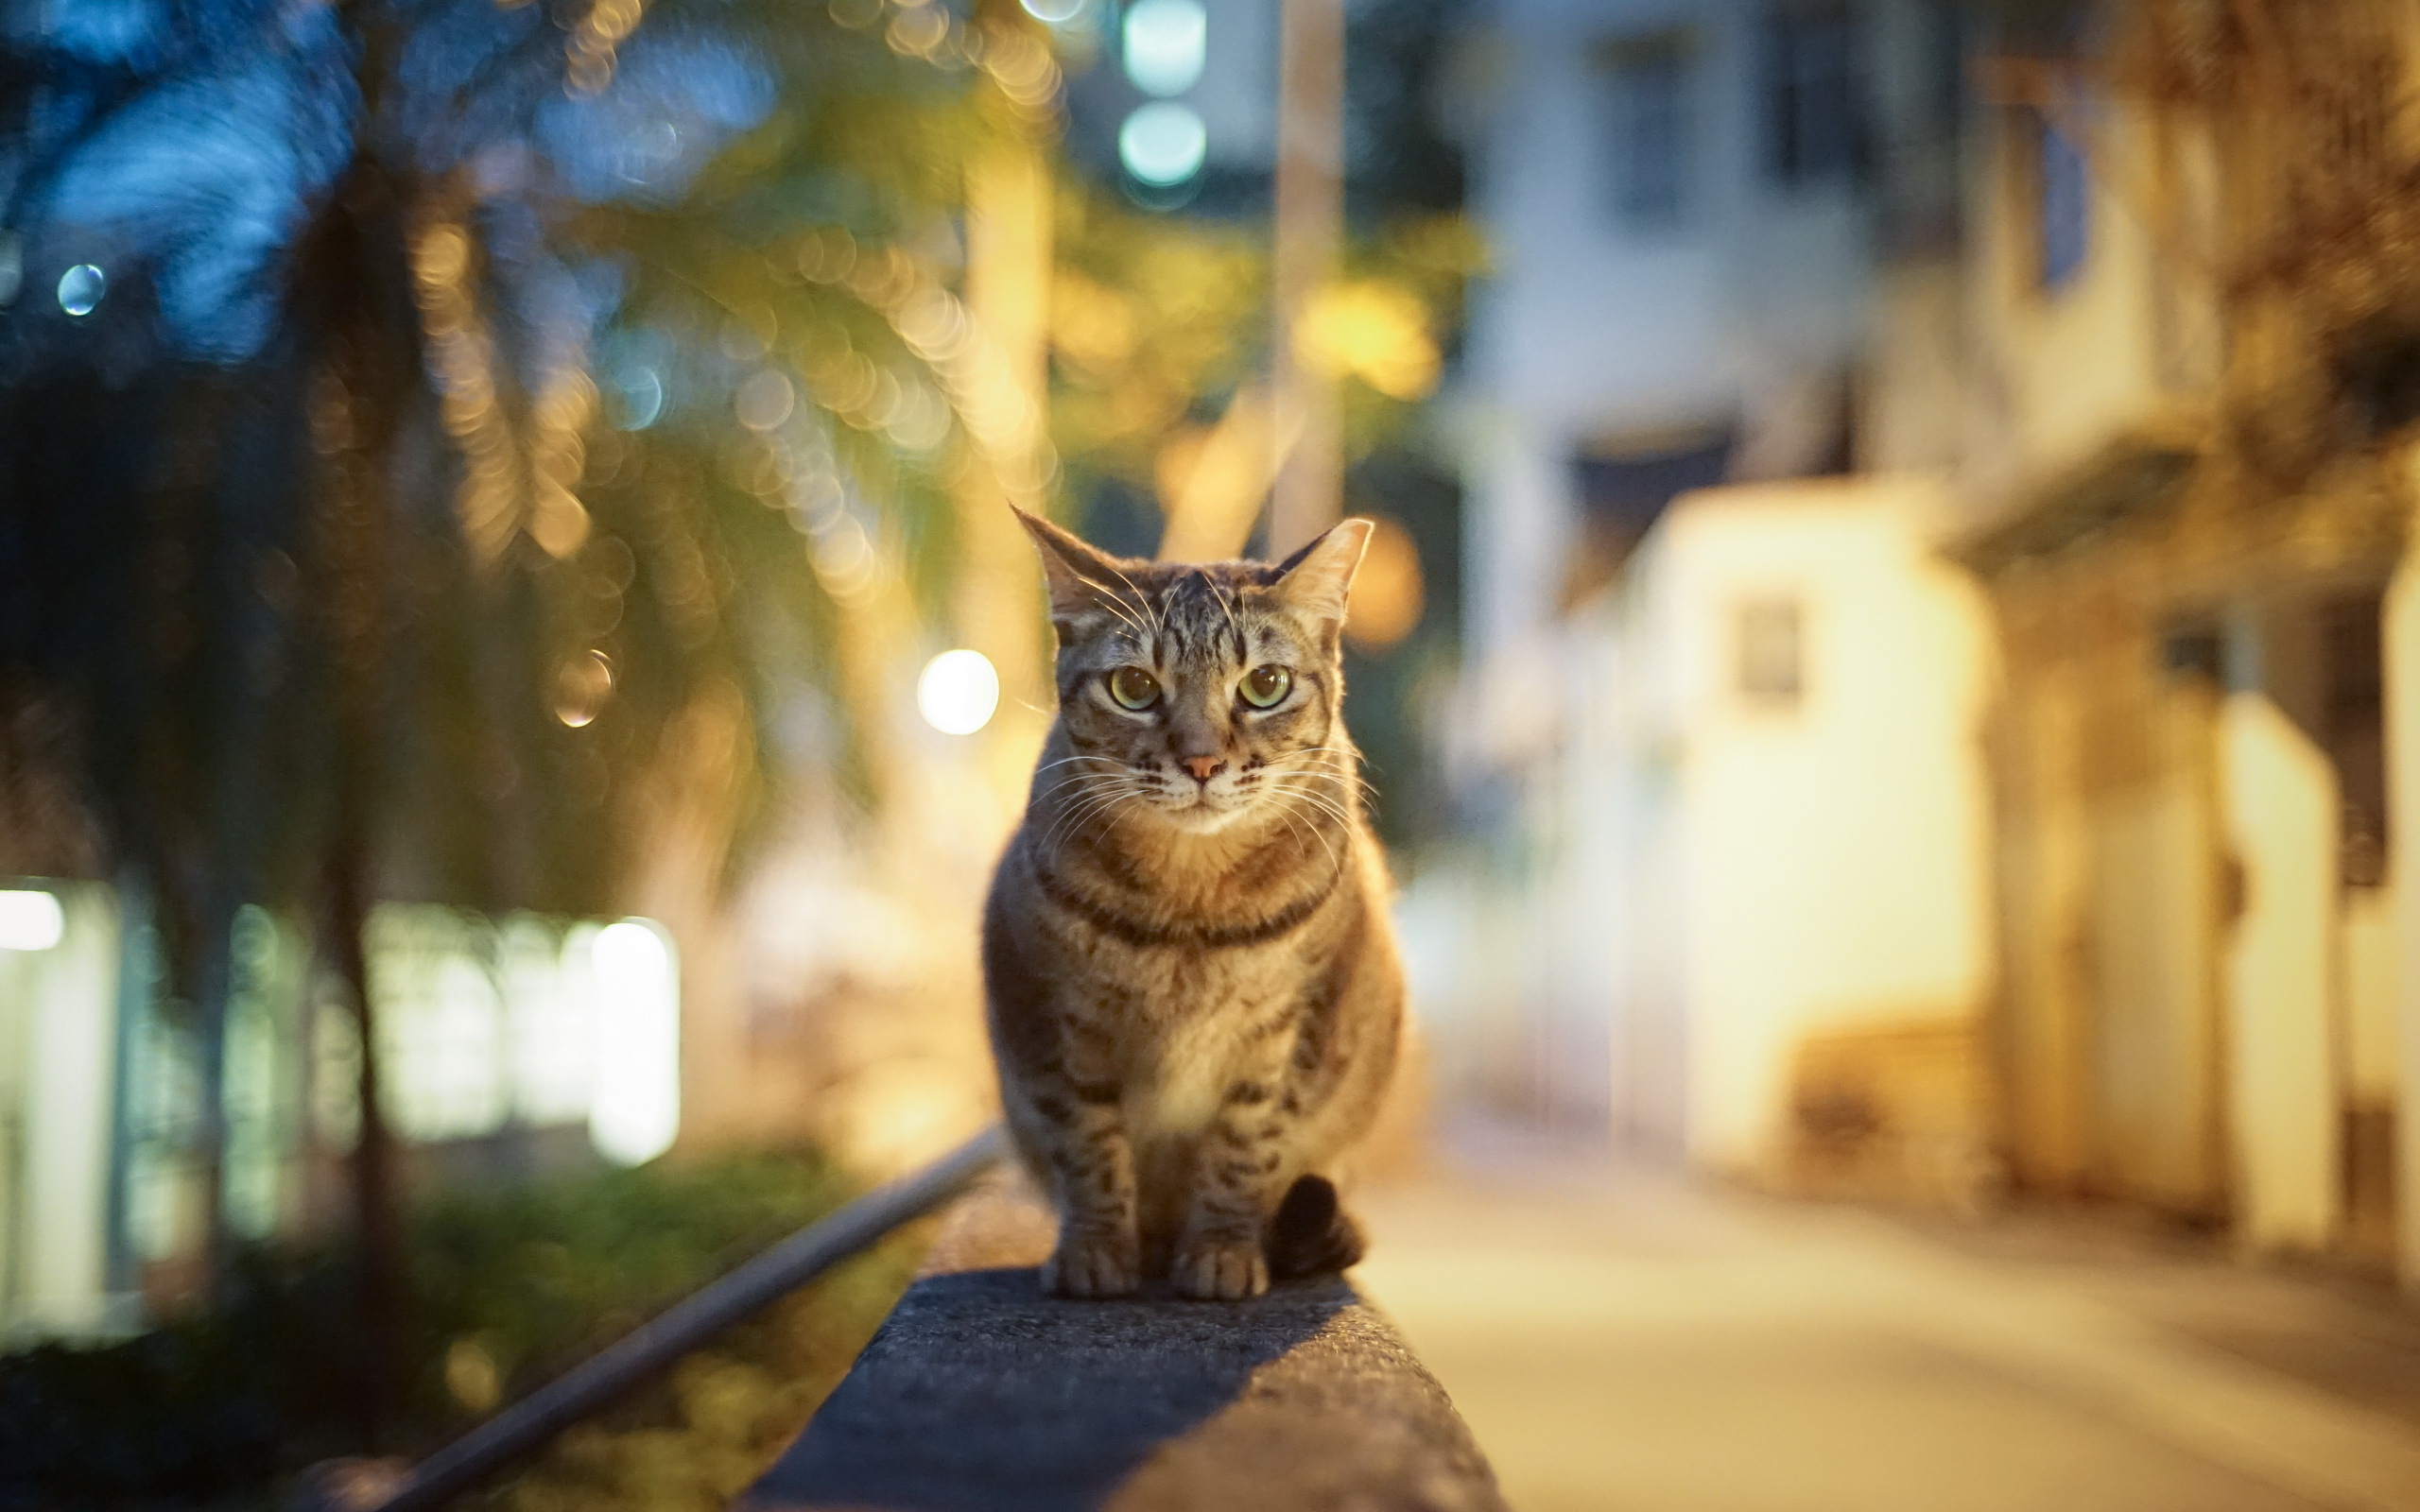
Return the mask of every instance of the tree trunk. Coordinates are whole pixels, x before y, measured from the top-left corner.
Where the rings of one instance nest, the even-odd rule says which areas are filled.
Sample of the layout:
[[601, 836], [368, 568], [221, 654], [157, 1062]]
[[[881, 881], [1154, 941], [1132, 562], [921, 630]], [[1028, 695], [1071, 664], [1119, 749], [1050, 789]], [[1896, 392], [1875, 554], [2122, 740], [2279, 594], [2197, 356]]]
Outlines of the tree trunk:
[[358, 1132], [350, 1161], [353, 1216], [355, 1235], [361, 1348], [355, 1352], [355, 1410], [364, 1446], [378, 1449], [407, 1394], [409, 1366], [406, 1345], [407, 1281], [393, 1141], [384, 1112], [376, 1015], [369, 988], [365, 936], [371, 859], [357, 793], [343, 794], [328, 859], [326, 940], [328, 952], [343, 982], [358, 1040]]
[[314, 541], [328, 649], [327, 694], [332, 703], [332, 802], [324, 862], [324, 950], [344, 984], [359, 1042], [358, 1134], [350, 1161], [360, 1324], [355, 1406], [366, 1445], [378, 1448], [409, 1395], [408, 1281], [395, 1143], [386, 1121], [376, 1008], [370, 991], [365, 928], [379, 879], [376, 850], [384, 774], [384, 718], [400, 542], [394, 540], [396, 457], [419, 385], [421, 359], [404, 251], [406, 230], [395, 187], [376, 165], [364, 160], [347, 174], [300, 252], [298, 304], [309, 336], [312, 445], [320, 457]]

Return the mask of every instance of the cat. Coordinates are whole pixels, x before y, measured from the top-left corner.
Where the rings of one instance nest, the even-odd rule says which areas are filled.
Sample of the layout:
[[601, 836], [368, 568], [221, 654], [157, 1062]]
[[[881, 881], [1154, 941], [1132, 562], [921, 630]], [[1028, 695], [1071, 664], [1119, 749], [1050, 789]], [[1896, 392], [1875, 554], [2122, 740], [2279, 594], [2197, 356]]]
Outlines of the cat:
[[1019, 512], [1042, 557], [1056, 639], [1057, 717], [1038, 763], [1024, 817], [996, 868], [984, 915], [982, 947], [988, 1022], [1007, 1122], [1020, 1157], [1059, 1212], [1060, 1237], [1042, 1279], [1063, 1297], [1117, 1297], [1163, 1278], [1185, 1297], [1234, 1299], [1260, 1295], [1277, 1279], [1340, 1271], [1361, 1258], [1362, 1235], [1337, 1200], [1338, 1160], [1369, 1129], [1394, 1071], [1404, 1001], [1383, 854], [1363, 816], [1357, 754], [1341, 722], [1340, 635], [1349, 590], [1373, 526], [1349, 519], [1278, 565], [1244, 561], [1182, 566], [1114, 558], [1055, 525]]

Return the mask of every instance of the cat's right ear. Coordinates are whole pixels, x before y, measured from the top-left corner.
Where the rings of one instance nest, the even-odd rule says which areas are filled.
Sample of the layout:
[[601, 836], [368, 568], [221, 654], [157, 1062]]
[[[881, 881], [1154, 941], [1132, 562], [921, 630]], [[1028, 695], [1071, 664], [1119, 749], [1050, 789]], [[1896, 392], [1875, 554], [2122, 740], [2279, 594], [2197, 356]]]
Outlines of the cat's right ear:
[[1045, 573], [1051, 603], [1050, 618], [1063, 640], [1090, 619], [1119, 614], [1119, 588], [1127, 579], [1115, 560], [1063, 528], [1021, 509], [1013, 511], [1034, 542]]

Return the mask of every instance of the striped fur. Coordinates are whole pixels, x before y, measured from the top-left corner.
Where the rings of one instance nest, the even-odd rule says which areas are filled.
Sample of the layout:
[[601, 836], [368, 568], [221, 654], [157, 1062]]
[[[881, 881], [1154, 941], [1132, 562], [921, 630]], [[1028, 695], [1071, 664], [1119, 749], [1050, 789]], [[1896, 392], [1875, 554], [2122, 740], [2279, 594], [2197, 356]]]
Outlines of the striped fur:
[[[1264, 1291], [1271, 1276], [1338, 1269], [1357, 1260], [1361, 1243], [1331, 1183], [1340, 1158], [1370, 1125], [1394, 1065], [1404, 991], [1388, 919], [1384, 860], [1362, 817], [1357, 755], [1340, 718], [1340, 635], [1346, 598], [1370, 526], [1350, 520], [1281, 566], [1243, 562], [1178, 567], [1110, 558], [1046, 523], [1026, 519], [1043, 557], [1058, 637], [1059, 715], [1037, 768], [1025, 818], [997, 868], [985, 915], [983, 949], [990, 1026], [1008, 1122], [1021, 1154], [1060, 1211], [1062, 1236], [1045, 1280], [1068, 1297], [1123, 1296], [1163, 1274], [1184, 1296], [1242, 1298]], [[1290, 669], [1291, 690], [1266, 711], [1243, 697], [1242, 679], [1267, 665]], [[1159, 696], [1139, 712], [1114, 697], [1109, 676], [1122, 666], [1150, 672]]]

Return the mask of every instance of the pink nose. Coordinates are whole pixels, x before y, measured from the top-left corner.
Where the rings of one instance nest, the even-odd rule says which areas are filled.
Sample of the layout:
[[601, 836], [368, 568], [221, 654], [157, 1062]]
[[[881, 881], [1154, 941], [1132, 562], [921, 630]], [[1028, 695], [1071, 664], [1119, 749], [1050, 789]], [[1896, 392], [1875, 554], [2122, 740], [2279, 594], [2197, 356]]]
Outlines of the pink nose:
[[1180, 763], [1198, 782], [1205, 783], [1223, 766], [1223, 762], [1216, 756], [1197, 756], [1183, 758]]

